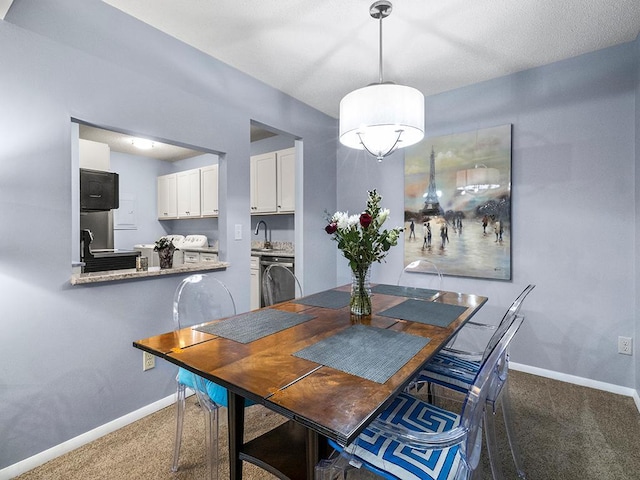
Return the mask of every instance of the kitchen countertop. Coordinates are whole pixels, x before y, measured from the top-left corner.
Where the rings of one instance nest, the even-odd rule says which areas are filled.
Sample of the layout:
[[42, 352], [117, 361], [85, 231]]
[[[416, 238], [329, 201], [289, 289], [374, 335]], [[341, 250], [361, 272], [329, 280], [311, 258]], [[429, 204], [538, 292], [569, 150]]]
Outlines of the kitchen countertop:
[[295, 258], [295, 251], [293, 243], [289, 242], [281, 242], [275, 241], [271, 243], [272, 249], [264, 249], [264, 242], [258, 241], [251, 241], [251, 256], [255, 256], [259, 257], [264, 256], [273, 256]]
[[137, 271], [134, 269], [127, 269], [88, 273], [83, 273], [73, 274], [70, 280], [71, 285], [75, 285], [99, 283], [114, 281], [137, 279], [141, 279], [174, 274], [193, 273], [201, 271], [209, 271], [224, 270], [231, 265], [226, 262], [202, 262], [198, 263], [190, 263], [184, 264], [167, 269], [161, 269], [158, 267], [149, 267], [148, 271]]
[[268, 256], [287, 257], [294, 258], [296, 254], [292, 251], [282, 250], [271, 249], [267, 250], [261, 249], [251, 249], [251, 256]]

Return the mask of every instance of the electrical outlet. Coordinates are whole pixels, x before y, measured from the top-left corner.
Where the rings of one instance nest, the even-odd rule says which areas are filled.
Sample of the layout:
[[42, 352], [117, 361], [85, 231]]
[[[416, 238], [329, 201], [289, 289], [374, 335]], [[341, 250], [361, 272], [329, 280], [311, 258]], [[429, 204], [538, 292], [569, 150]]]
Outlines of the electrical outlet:
[[155, 367], [155, 356], [147, 352], [143, 352], [143, 371], [146, 371]]
[[628, 355], [632, 355], [632, 337], [627, 337], [619, 336], [618, 339], [618, 353]]

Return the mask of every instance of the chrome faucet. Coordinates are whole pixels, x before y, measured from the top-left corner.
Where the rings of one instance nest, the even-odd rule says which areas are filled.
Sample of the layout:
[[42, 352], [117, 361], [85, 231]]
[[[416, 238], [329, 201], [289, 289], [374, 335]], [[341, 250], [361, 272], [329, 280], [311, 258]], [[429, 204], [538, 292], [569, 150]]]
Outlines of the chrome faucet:
[[271, 249], [272, 247], [270, 242], [268, 241], [267, 236], [267, 225], [265, 221], [264, 220], [260, 220], [257, 225], [255, 230], [254, 235], [258, 235], [260, 226], [262, 223], [264, 226], [264, 231], [265, 239], [263, 248], [266, 249]]

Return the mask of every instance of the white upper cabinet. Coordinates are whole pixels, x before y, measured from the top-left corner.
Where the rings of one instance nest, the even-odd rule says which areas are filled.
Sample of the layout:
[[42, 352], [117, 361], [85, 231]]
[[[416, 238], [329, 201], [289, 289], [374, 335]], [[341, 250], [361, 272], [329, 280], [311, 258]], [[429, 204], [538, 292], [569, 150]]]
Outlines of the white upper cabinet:
[[257, 155], [251, 157], [250, 179], [251, 183], [251, 214], [291, 213], [295, 212], [295, 148], [290, 148], [283, 150]]
[[201, 216], [217, 216], [219, 212], [218, 185], [219, 176], [218, 165], [212, 165], [200, 169], [200, 176], [201, 184], [200, 188], [201, 198]]
[[157, 177], [157, 197], [158, 219], [166, 219], [177, 218], [177, 193], [176, 174], [170, 174]]
[[177, 209], [179, 218], [199, 217], [201, 215], [200, 181], [200, 169], [194, 169], [177, 173]]
[[79, 139], [79, 167], [82, 168], [104, 171], [110, 171], [110, 147], [106, 144], [83, 139]]
[[173, 219], [210, 217], [217, 216], [219, 212], [218, 187], [219, 175], [218, 164], [200, 168], [188, 170], [158, 177], [158, 219]]
[[274, 151], [266, 154], [251, 156], [250, 173], [251, 191], [250, 193], [251, 213], [275, 213], [277, 206], [276, 183], [276, 155]]
[[276, 152], [277, 156], [277, 211], [283, 213], [289, 212], [293, 213], [295, 209], [295, 148], [288, 149]]

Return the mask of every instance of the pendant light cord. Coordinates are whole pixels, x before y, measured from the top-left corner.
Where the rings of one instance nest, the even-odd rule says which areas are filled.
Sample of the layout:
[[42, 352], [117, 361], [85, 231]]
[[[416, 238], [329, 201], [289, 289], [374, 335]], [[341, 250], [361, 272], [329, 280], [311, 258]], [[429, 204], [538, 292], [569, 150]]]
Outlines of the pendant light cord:
[[382, 27], [383, 15], [380, 9], [379, 20], [379, 83], [382, 84], [383, 82], [383, 50], [382, 31]]

